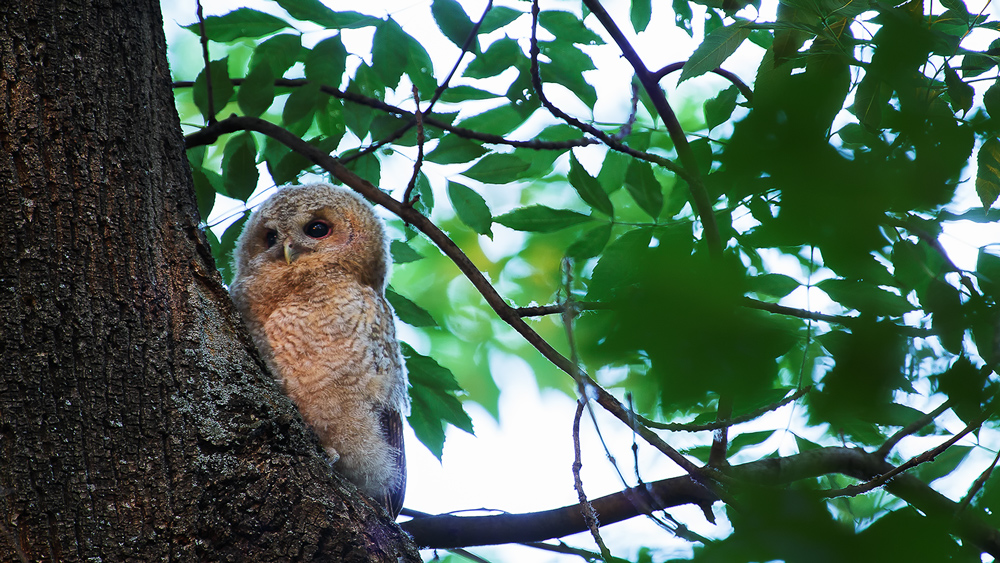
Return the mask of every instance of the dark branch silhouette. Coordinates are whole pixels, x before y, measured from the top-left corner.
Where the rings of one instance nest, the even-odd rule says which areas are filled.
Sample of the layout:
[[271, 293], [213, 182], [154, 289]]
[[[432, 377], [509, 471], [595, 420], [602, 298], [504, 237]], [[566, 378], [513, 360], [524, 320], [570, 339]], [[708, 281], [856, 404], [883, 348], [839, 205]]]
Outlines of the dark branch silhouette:
[[[419, 546], [431, 548], [461, 547], [540, 541], [586, 531], [587, 526], [577, 504], [535, 513], [477, 516], [458, 516], [446, 515], [415, 518], [400, 525], [411, 535]], [[823, 448], [781, 458], [764, 459], [728, 468], [727, 473], [745, 484], [763, 486], [780, 486], [801, 480], [829, 474], [841, 474], [858, 479], [869, 480], [893, 471], [894, 467], [877, 455], [858, 449], [832, 447]], [[681, 476], [650, 483], [641, 488], [629, 489], [590, 501], [604, 526], [632, 518], [644, 513], [686, 504], [696, 504], [710, 516], [712, 504], [719, 499], [688, 476]], [[982, 550], [995, 556], [1000, 555], [1000, 532], [986, 524], [981, 510], [956, 511], [959, 506], [912, 475], [900, 474], [882, 486], [890, 493], [902, 499], [928, 515], [952, 519], [952, 531]]]

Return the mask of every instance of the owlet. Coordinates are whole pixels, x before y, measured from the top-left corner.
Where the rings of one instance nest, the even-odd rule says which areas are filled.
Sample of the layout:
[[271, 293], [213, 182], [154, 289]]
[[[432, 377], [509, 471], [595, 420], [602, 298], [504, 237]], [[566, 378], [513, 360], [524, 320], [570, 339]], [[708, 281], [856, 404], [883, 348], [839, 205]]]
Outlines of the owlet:
[[252, 213], [236, 245], [234, 265], [236, 276], [230, 292], [261, 354], [335, 463], [334, 467], [369, 496], [383, 503], [394, 517], [401, 509], [405, 488], [405, 466], [401, 416], [409, 412], [407, 382], [394, 329], [394, 314], [384, 295], [389, 264], [383, 225], [367, 202], [353, 192], [327, 184], [285, 186]]

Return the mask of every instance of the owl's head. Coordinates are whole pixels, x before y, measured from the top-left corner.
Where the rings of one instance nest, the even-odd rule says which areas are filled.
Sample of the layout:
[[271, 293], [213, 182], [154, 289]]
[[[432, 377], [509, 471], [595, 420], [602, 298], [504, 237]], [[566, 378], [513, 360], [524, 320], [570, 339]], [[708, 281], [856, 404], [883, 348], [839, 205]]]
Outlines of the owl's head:
[[290, 185], [282, 187], [251, 214], [237, 242], [234, 259], [237, 280], [260, 274], [290, 276], [339, 271], [379, 290], [384, 290], [388, 267], [388, 256], [383, 225], [370, 205], [362, 197], [350, 190], [323, 183], [303, 185]]

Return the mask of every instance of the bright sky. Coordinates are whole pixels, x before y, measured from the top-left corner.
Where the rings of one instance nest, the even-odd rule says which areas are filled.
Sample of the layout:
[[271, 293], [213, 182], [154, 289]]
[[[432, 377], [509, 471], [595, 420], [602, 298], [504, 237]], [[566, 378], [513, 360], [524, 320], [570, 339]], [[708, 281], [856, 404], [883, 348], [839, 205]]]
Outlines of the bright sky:
[[[573, 456], [571, 431], [575, 402], [560, 392], [539, 392], [528, 366], [520, 360], [497, 357], [492, 368], [501, 391], [499, 426], [486, 411], [472, 402], [465, 405], [475, 424], [476, 438], [451, 427], [446, 441], [443, 463], [439, 463], [407, 429], [408, 486], [405, 507], [435, 513], [481, 508], [517, 512], [544, 510], [576, 503], [571, 471]], [[439, 74], [449, 70], [459, 52], [439, 34], [426, 8], [431, 0], [377, 0], [350, 7], [378, 16], [390, 14], [405, 30], [428, 46]], [[639, 546], [654, 548], [654, 561], [687, 555], [690, 546], [642, 517], [601, 529], [613, 554], [633, 559]], [[671, 21], [653, 21], [649, 28], [658, 30], [632, 39], [650, 67], [686, 59], [696, 45], [685, 34], [675, 31]], [[597, 439], [591, 422], [583, 423], [583, 483], [590, 498], [619, 491], [623, 485]], [[950, 230], [941, 240], [961, 268], [974, 269], [978, 247], [988, 242], [1000, 243], [1000, 226], [967, 224]], [[627, 109], [625, 103], [603, 102], [616, 99], [601, 90], [629, 82], [631, 74], [612, 46], [595, 54], [595, 64], [605, 73], [597, 85], [602, 101], [596, 109], [597, 118], [619, 119]], [[163, 10], [168, 41], [176, 42], [176, 51], [188, 54], [199, 49], [194, 36], [178, 27], [196, 21], [194, 0], [165, 0]], [[601, 431], [629, 485], [635, 485], [631, 431], [597, 409]], [[574, 560], [525, 547], [505, 546], [496, 548], [475, 548], [470, 550], [491, 560], [539, 562]], [[645, 482], [682, 474], [677, 467], [640, 441], [639, 470]], [[720, 526], [708, 524], [697, 508], [681, 508], [670, 512], [701, 535], [713, 536], [726, 535], [726, 519], [717, 509]], [[763, 50], [750, 45], [725, 64], [751, 82]], [[203, 0], [206, 15], [220, 15], [242, 5], [282, 14], [273, 3], [261, 1]], [[754, 430], [795, 426], [796, 412], [788, 406], [753, 424]], [[671, 93], [671, 100], [700, 99], [719, 85], [708, 78], [686, 84], [680, 92]], [[383, 166], [383, 186], [404, 186], [411, 173], [408, 164]], [[783, 453], [793, 453], [791, 434], [772, 438], [749, 453], [778, 448]], [[674, 447], [682, 448], [706, 437], [686, 434], [663, 434]], [[613, 16], [624, 25], [628, 22], [628, 0], [607, 2]], [[370, 33], [346, 31], [344, 38], [358, 42], [354, 52], [364, 52], [370, 44]], [[959, 211], [976, 205], [973, 181], [964, 183]], [[596, 548], [588, 533], [566, 538], [567, 543], [592, 550]], [[481, 15], [485, 0], [461, 0], [473, 19]], [[486, 253], [512, 243], [499, 237], [495, 244], [481, 237]], [[182, 78], [193, 79], [201, 67], [173, 68]], [[579, 9], [579, 2], [556, 1], [548, 4], [572, 11]], [[303, 41], [308, 45], [324, 37], [318, 34], [307, 34]], [[219, 209], [213, 215], [211, 222], [232, 212]], [[399, 329], [405, 340], [409, 328], [402, 324]], [[267, 194], [252, 197], [258, 204]], [[447, 202], [443, 192], [436, 201]], [[812, 299], [826, 298], [820, 291]], [[261, 190], [273, 188], [262, 183]]]

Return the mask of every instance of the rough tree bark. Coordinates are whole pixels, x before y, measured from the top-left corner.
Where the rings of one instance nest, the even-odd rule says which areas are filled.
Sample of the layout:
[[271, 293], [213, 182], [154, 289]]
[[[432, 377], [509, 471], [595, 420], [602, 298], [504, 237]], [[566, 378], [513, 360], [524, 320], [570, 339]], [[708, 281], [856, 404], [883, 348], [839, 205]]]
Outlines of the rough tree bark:
[[374, 502], [366, 501], [332, 471], [293, 408], [262, 370], [232, 308], [201, 231], [170, 86], [160, 12], [157, 0], [6, 1], [0, 9], [0, 228], [0, 355], [0, 561], [309, 560], [361, 561], [420, 560], [412, 543]]

